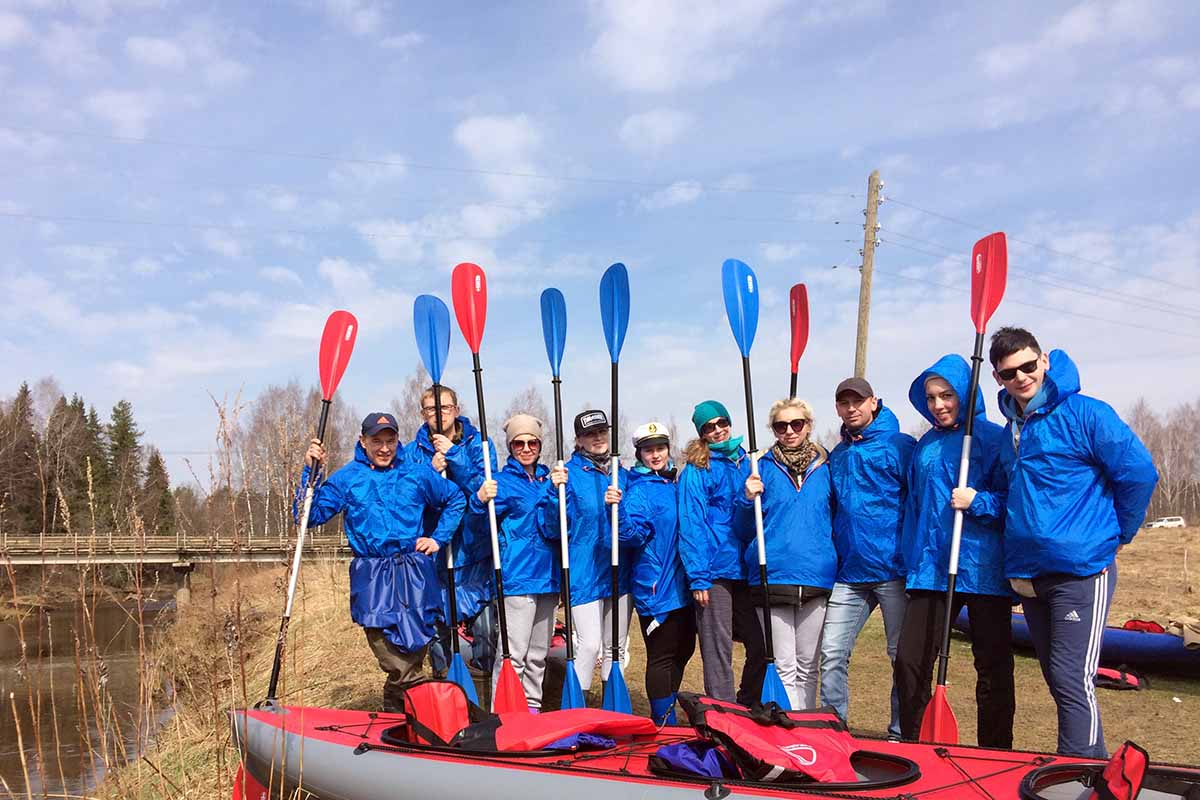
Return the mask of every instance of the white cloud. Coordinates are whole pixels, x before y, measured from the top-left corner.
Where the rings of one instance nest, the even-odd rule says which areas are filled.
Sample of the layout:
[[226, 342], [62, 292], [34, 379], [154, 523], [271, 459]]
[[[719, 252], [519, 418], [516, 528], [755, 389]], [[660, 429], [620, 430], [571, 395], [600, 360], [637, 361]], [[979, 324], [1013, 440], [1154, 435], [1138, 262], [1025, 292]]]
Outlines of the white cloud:
[[683, 111], [666, 108], [660, 108], [631, 115], [622, 124], [619, 135], [622, 142], [633, 151], [645, 154], [653, 154], [674, 143], [679, 139], [693, 122], [693, 116]]
[[793, 260], [804, 251], [803, 245], [783, 243], [765, 243], [761, 246], [763, 257], [766, 261], [772, 263], [778, 263]]
[[217, 88], [223, 87], [241, 82], [249, 76], [251, 70], [240, 62], [226, 58], [217, 58], [204, 67], [205, 80], [208, 85]]
[[330, 180], [336, 183], [354, 185], [364, 188], [371, 188], [379, 184], [397, 181], [407, 175], [406, 159], [402, 154], [389, 152], [375, 157], [365, 158], [358, 161], [340, 164], [329, 172]]
[[613, 79], [620, 88], [643, 92], [664, 92], [688, 85], [701, 86], [729, 78], [738, 66], [744, 50], [762, 34], [766, 22], [784, 5], [783, 0], [745, 0], [739, 3], [729, 3], [722, 0], [659, 0], [651, 4], [638, 0], [599, 0], [592, 5], [600, 31], [592, 48], [592, 55], [599, 69]]
[[[542, 136], [538, 128], [525, 113], [507, 115], [483, 115], [470, 117], [459, 123], [454, 132], [454, 141], [465, 151], [479, 168], [498, 172], [530, 174], [537, 171], [532, 158], [542, 143]], [[544, 180], [516, 174], [483, 176], [484, 183], [498, 197], [519, 201], [544, 193], [553, 188]]]
[[0, 11], [0, 48], [5, 48], [22, 44], [32, 39], [33, 35], [32, 29], [23, 17], [12, 12]]
[[259, 270], [259, 276], [266, 280], [276, 283], [283, 284], [290, 284], [298, 286], [302, 286], [303, 282], [297, 273], [289, 269], [281, 267], [266, 267]]
[[384, 48], [400, 51], [408, 51], [424, 43], [426, 37], [422, 33], [411, 31], [401, 34], [387, 37], [380, 40], [379, 45]]
[[225, 309], [237, 311], [249, 311], [262, 306], [262, 297], [255, 292], [250, 291], [232, 292], [220, 290], [208, 292], [201, 305], [209, 305]]
[[38, 275], [25, 272], [11, 277], [6, 283], [7, 296], [15, 318], [29, 317], [39, 319], [49, 326], [86, 341], [119, 333], [156, 333], [173, 330], [195, 322], [191, 315], [174, 312], [153, 304], [138, 308], [135, 312], [128, 310], [89, 311], [93, 304], [81, 305], [61, 287]]
[[138, 258], [130, 265], [133, 272], [139, 275], [148, 276], [160, 273], [163, 268], [161, 262], [155, 259], [143, 256]]
[[243, 255], [243, 249], [241, 243], [231, 235], [219, 229], [209, 229], [204, 232], [202, 239], [205, 246], [212, 251], [231, 259], [238, 259]]
[[168, 39], [153, 37], [133, 36], [126, 39], [125, 44], [125, 50], [130, 59], [144, 66], [174, 70], [182, 70], [187, 64], [187, 56], [183, 48], [175, 42]]
[[716, 188], [722, 191], [731, 192], [745, 191], [753, 187], [754, 183], [752, 176], [744, 173], [735, 173], [725, 177], [719, 181]]
[[646, 197], [640, 198], [639, 203], [640, 207], [647, 210], [657, 210], [690, 203], [698, 199], [703, 192], [702, 185], [695, 181], [679, 181]]
[[106, 61], [100, 56], [97, 44], [98, 31], [66, 25], [59, 22], [53, 22], [47, 34], [40, 41], [39, 45], [42, 56], [52, 68], [76, 76], [92, 76], [106, 68]]
[[416, 225], [393, 220], [370, 220], [355, 226], [360, 235], [365, 239], [381, 260], [399, 263], [415, 263], [421, 259], [424, 252], [421, 239], [416, 236]]
[[88, 97], [84, 102], [84, 107], [88, 112], [110, 124], [118, 135], [133, 138], [145, 137], [149, 120], [155, 113], [158, 103], [156, 96], [141, 92], [108, 90], [99, 92]]
[[53, 154], [59, 150], [59, 140], [47, 134], [35, 131], [25, 132], [16, 131], [6, 128], [0, 128], [0, 151], [11, 151], [17, 153], [21, 158], [30, 159], [42, 158]]
[[81, 269], [74, 269], [68, 270], [68, 275], [75, 279], [100, 279], [109, 277], [110, 273], [109, 267], [116, 253], [115, 248], [97, 245], [70, 244], [53, 247], [51, 251], [71, 262], [80, 265]]
[[372, 0], [325, 0], [325, 9], [330, 18], [353, 34], [359, 36], [367, 36], [377, 33], [384, 22], [386, 5]]
[[122, 11], [139, 11], [164, 7], [165, 0], [70, 0], [70, 4], [80, 16], [96, 22], [104, 22], [115, 13]]

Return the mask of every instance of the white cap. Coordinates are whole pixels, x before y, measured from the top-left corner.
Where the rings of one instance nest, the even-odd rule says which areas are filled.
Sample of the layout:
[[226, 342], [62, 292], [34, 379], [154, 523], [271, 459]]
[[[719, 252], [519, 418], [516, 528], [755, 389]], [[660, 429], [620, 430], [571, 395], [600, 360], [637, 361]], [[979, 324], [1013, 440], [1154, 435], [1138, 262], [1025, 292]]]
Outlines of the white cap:
[[640, 447], [658, 444], [669, 444], [669, 428], [660, 422], [652, 421], [640, 425], [635, 431], [632, 440], [635, 450]]

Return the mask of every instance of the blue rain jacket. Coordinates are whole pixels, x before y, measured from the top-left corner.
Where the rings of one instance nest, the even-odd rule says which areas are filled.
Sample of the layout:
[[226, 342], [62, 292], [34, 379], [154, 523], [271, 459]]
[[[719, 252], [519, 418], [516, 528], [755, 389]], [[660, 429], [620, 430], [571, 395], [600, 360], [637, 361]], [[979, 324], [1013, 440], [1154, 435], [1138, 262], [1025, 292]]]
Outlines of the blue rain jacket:
[[[910, 469], [902, 539], [908, 589], [943, 591], [947, 590], [950, 549], [955, 514], [949, 503], [952, 490], [957, 485], [970, 381], [970, 366], [962, 356], [951, 354], [944, 356], [914, 380], [909, 391], [910, 402], [933, 426], [917, 443]], [[1000, 463], [1001, 447], [1006, 439], [1002, 427], [987, 420], [983, 395], [977, 392], [971, 454], [967, 485], [978, 491], [970, 507], [964, 512], [956, 588], [958, 592], [1009, 597], [1010, 591], [1004, 572], [1003, 518], [1006, 495]], [[937, 376], [947, 381], [959, 397], [959, 414], [954, 428], [939, 428], [927, 406], [925, 380]]]
[[[477, 529], [471, 531], [462, 525], [455, 533], [452, 543], [455, 562], [456, 601], [459, 621], [471, 620], [494, 595], [493, 574], [489, 533], [485, 528], [481, 537]], [[466, 497], [474, 493], [483, 481], [482, 448], [482, 436], [465, 415], [455, 419], [462, 426], [462, 437], [446, 453], [446, 479], [461, 489]], [[415, 433], [412, 440], [405, 448], [405, 459], [411, 463], [429, 464], [437, 451], [433, 446], [428, 425], [421, 425]], [[438, 556], [438, 567], [444, 589], [448, 587], [446, 555]], [[497, 471], [494, 449], [490, 449], [491, 465], [493, 472]], [[427, 531], [437, 522], [427, 515], [426, 524]], [[448, 596], [446, 600], [448, 617]]]
[[[818, 444], [819, 453], [807, 469], [798, 486], [787, 469], [770, 450], [759, 459], [759, 472], [764, 485], [762, 504], [768, 580], [771, 584], [804, 586], [832, 589], [837, 574], [837, 556], [832, 533], [833, 493], [827, 454]], [[750, 585], [760, 585], [753, 500], [745, 498], [744, 486], [736, 497], [737, 529], [740, 538], [745, 542], [744, 559]]]
[[[560, 586], [558, 549], [539, 532], [539, 506], [549, 501], [545, 487], [549, 484], [549, 468], [538, 463], [532, 478], [515, 458], [510, 457], [502, 470], [494, 476], [498, 484], [495, 505], [505, 593], [509, 595], [557, 594]], [[467, 527], [490, 544], [490, 532], [487, 505], [480, 502], [476, 493], [469, 494]]]
[[630, 472], [628, 486], [619, 508], [620, 522], [619, 541], [631, 549], [632, 591], [635, 607], [640, 616], [653, 618], [661, 624], [671, 611], [689, 606], [692, 600], [678, 549], [679, 539], [677, 483], [662, 476], [636, 467]]
[[[566, 487], [571, 603], [575, 606], [611, 596], [611, 538], [610, 513], [604, 501], [605, 490], [611, 485], [611, 476], [598, 468], [577, 450], [566, 463], [569, 478]], [[547, 502], [539, 507], [539, 528], [543, 536], [555, 543], [559, 542], [558, 492], [551, 482], [546, 481]], [[626, 595], [630, 590], [630, 567], [631, 555], [625, 547], [619, 553], [618, 592]], [[625, 490], [629, 471], [622, 467], [618, 479], [620, 489]]]
[[834, 520], [834, 540], [839, 560], [837, 581], [844, 583], [878, 583], [898, 579], [905, 573], [900, 548], [900, 538], [907, 491], [908, 472], [915, 441], [910, 435], [900, 432], [897, 417], [880, 402], [878, 411], [872, 423], [853, 437], [842, 427], [842, 440], [828, 456], [836, 502]]
[[999, 392], [1000, 407], [1009, 420], [1000, 459], [1008, 482], [1007, 516], [1005, 534], [1005, 565], [1007, 577], [1030, 578], [1053, 574], [1084, 576], [1096, 574], [1112, 563], [1118, 545], [1129, 543], [1138, 531], [1158, 478], [1151, 456], [1140, 440], [1108, 404], [1081, 394], [1078, 369], [1064, 351], [1055, 350], [1049, 353], [1049, 367], [1043, 386], [1044, 401], [1022, 420], [1014, 400], [1005, 389]]
[[744, 450], [739, 448], [736, 459], [710, 450], [709, 467], [705, 470], [689, 464], [681, 471], [678, 485], [680, 516], [680, 552], [691, 590], [708, 590], [717, 579], [746, 580], [742, 555], [743, 543], [734, 533], [734, 506], [737, 496], [743, 492], [744, 481], [749, 474], [749, 461]]
[[356, 557], [350, 563], [350, 605], [352, 621], [364, 627], [381, 628], [388, 640], [403, 652], [417, 652], [431, 641], [436, 632], [436, 622], [444, 618], [442, 611], [442, 594], [434, 557], [419, 553], [409, 552], [404, 554], [386, 558]]

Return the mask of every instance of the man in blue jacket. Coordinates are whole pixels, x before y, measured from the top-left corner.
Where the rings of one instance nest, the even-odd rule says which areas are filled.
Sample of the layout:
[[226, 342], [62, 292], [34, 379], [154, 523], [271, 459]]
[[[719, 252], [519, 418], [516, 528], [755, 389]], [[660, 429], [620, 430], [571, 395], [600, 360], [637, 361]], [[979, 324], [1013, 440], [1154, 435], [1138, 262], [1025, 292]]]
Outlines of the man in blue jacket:
[[[866, 379], [854, 377], [842, 381], [835, 390], [836, 410], [843, 423], [840, 442], [828, 456], [836, 504], [833, 522], [834, 542], [838, 555], [837, 579], [828, 602], [821, 648], [821, 702], [834, 707], [844, 720], [848, 716], [848, 664], [857, 636], [876, 605], [882, 609], [888, 656], [894, 664], [906, 603], [903, 562], [900, 551], [900, 536], [908, 488], [907, 479], [915, 439], [900, 432], [897, 417], [878, 400]], [[900, 737], [898, 696], [893, 682], [889, 736]]]
[[[1116, 579], [1115, 555], [1137, 534], [1159, 476], [1144, 445], [1108, 404], [1081, 394], [1078, 370], [1062, 350], [1043, 353], [1035, 337], [1025, 329], [1004, 327], [992, 336], [989, 357], [1001, 389], [998, 402], [1008, 421], [1001, 458], [1008, 485], [1005, 537], [1005, 572], [1015, 590], [1021, 595], [1026, 619], [1042, 670], [1058, 710], [1058, 753], [1103, 759], [1107, 754], [1093, 684], [1099, 660], [1101, 640]], [[961, 490], [964, 503], [974, 498], [971, 490]]]
[[[412, 465], [398, 458], [398, 425], [390, 413], [375, 412], [364, 418], [354, 460], [334, 472], [315, 489], [308, 524], [321, 525], [341, 512], [348, 543], [355, 556], [350, 565], [350, 600], [352, 621], [364, 627], [368, 642], [386, 676], [384, 695], [384, 711], [401, 711], [400, 686], [420, 676], [420, 668], [440, 612], [439, 587], [432, 556], [448, 541], [460, 522], [467, 502], [460, 491], [424, 465]], [[318, 465], [324, 463], [325, 449], [314, 439], [307, 452], [307, 460]], [[307, 463], [302, 474], [301, 495], [311, 475]], [[426, 532], [425, 518], [437, 520]]]
[[961, 355], [945, 355], [915, 379], [909, 389], [910, 402], [932, 426], [917, 443], [909, 474], [909, 489], [901, 541], [905, 564], [908, 599], [893, 675], [899, 698], [902, 739], [917, 741], [923, 716], [931, 697], [931, 676], [944, 629], [950, 553], [956, 508], [961, 506], [963, 520], [952, 619], [965, 605], [969, 614], [976, 679], [977, 743], [982, 746], [1012, 749], [1015, 701], [1011, 628], [1012, 595], [1004, 571], [1003, 524], [1005, 497], [1000, 459], [1004, 430], [986, 419], [983, 395], [977, 393], [968, 482], [980, 489], [969, 503], [956, 503], [951, 494], [957, 484], [966, 419], [971, 367]]

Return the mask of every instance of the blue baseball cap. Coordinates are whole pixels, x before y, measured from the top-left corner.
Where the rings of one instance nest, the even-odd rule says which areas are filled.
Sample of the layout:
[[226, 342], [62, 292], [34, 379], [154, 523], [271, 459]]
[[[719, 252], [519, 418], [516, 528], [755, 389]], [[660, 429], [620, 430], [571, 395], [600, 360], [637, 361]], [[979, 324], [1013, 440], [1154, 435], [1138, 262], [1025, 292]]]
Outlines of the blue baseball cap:
[[385, 412], [373, 412], [365, 417], [362, 423], [361, 432], [363, 436], [372, 436], [384, 430], [390, 429], [398, 434], [399, 432], [398, 424], [395, 418], [392, 414]]

